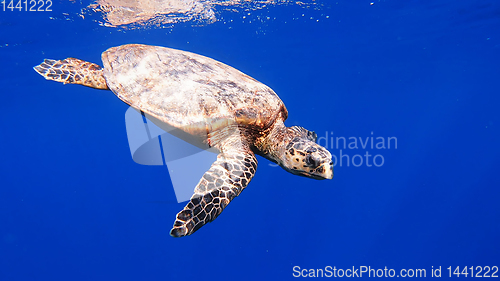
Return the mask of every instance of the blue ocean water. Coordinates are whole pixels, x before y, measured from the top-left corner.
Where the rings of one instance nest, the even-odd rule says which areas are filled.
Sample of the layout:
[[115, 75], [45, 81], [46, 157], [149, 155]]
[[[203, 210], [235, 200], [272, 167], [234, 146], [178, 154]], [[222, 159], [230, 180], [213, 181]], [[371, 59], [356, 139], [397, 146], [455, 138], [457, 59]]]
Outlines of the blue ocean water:
[[[54, 1], [53, 12], [0, 11], [1, 150], [0, 179], [0, 280], [244, 280], [280, 280], [311, 273], [301, 269], [350, 268], [394, 269], [397, 275], [404, 269], [425, 269], [427, 278], [440, 266], [443, 278], [448, 278], [448, 267], [500, 266], [499, 149], [500, 55], [500, 1], [426, 0], [345, 1], [321, 1], [319, 8], [305, 8], [298, 5], [270, 5], [258, 11], [220, 12], [218, 22], [206, 25], [179, 23], [170, 28], [123, 30], [98, 25], [92, 18], [64, 17], [61, 13], [74, 13], [89, 3]], [[188, 237], [173, 239], [168, 234], [177, 213], [185, 205], [177, 203], [166, 167], [137, 165], [131, 158], [126, 135], [124, 116], [128, 106], [106, 91], [46, 81], [31, 68], [47, 58], [75, 57], [101, 64], [100, 55], [106, 48], [131, 42], [171, 47], [206, 55], [230, 65], [274, 88], [289, 110], [287, 125], [300, 125], [315, 131], [336, 159], [334, 180], [317, 181], [292, 175], [260, 158], [256, 176], [246, 190], [227, 207], [218, 219]]]

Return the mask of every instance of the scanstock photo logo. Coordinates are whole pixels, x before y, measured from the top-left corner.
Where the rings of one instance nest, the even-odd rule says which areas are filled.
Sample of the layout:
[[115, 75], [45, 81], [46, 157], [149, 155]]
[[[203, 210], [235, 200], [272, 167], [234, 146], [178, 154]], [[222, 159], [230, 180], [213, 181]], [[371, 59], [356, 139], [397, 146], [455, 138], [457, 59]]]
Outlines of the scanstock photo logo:
[[142, 165], [166, 165], [169, 173], [176, 197], [178, 203], [187, 201], [191, 198], [194, 187], [198, 184], [199, 180], [210, 167], [212, 163], [216, 161], [217, 156], [216, 152], [209, 149], [203, 149], [188, 143], [174, 136], [175, 132], [175, 128], [161, 128], [151, 121], [155, 119], [131, 107], [125, 112], [125, 119], [127, 136], [132, 157], [135, 162]]
[[[161, 128], [151, 121], [153, 117], [147, 116], [142, 112], [130, 107], [125, 114], [126, 131], [132, 158], [136, 163], [143, 165], [150, 165], [167, 166], [176, 197], [178, 202], [184, 202], [189, 200], [193, 192], [193, 188], [197, 185], [199, 180], [217, 158], [217, 152], [207, 147], [198, 147], [176, 137], [178, 129], [165, 127]], [[317, 137], [317, 143], [329, 150], [332, 154], [333, 165], [340, 167], [382, 167], [386, 161], [382, 153], [390, 149], [397, 149], [397, 138], [376, 136], [371, 132], [369, 136], [359, 137], [352, 137], [335, 136], [333, 132], [326, 132]], [[271, 167], [279, 167], [276, 163], [268, 162]]]

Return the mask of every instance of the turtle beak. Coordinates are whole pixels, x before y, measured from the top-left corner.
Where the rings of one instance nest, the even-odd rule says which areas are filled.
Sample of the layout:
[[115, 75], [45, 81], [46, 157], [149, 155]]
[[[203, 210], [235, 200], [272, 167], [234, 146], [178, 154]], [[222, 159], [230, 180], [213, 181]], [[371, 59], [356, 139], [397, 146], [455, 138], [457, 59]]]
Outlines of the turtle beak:
[[333, 174], [334, 176], [333, 169], [333, 164], [334, 163], [330, 162], [328, 163], [324, 163], [321, 165], [316, 169], [321, 171], [321, 173], [309, 173], [305, 172], [295, 173], [295, 174], [306, 177], [312, 178], [318, 180], [329, 179], [333, 179]]
[[331, 162], [329, 163], [325, 163], [322, 165], [325, 172], [324, 175], [325, 179], [333, 179], [333, 174], [334, 176], [333, 169], [333, 163]]

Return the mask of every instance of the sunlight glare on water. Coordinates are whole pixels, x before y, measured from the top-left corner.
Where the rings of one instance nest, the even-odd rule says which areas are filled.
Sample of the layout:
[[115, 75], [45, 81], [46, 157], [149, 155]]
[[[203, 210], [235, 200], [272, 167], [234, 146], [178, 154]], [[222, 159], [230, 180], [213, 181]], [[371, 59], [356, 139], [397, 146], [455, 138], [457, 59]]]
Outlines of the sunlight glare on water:
[[183, 22], [193, 22], [199, 24], [210, 24], [221, 19], [216, 15], [220, 11], [245, 12], [262, 9], [269, 6], [282, 5], [298, 5], [308, 8], [316, 5], [315, 1], [308, 1], [304, 2], [285, 0], [266, 0], [256, 1], [234, 0], [190, 0], [186, 1], [178, 0], [99, 0], [88, 6], [81, 14], [82, 18], [87, 13], [101, 13], [104, 21], [102, 24], [109, 27], [136, 28], [162, 27], [165, 25]]

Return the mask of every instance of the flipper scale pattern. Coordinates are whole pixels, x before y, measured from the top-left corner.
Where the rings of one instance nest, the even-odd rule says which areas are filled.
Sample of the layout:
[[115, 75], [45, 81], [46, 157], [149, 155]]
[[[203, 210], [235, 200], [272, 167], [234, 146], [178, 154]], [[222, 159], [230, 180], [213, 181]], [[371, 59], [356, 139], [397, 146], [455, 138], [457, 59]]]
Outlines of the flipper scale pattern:
[[204, 175], [196, 187], [193, 195], [189, 202], [182, 211], [178, 213], [172, 229], [170, 233], [172, 237], [180, 237], [192, 234], [201, 227], [207, 223], [215, 220], [229, 203], [243, 191], [253, 177], [255, 173], [257, 165], [257, 161], [254, 155], [250, 150], [243, 154], [237, 154], [221, 153], [208, 171]]

